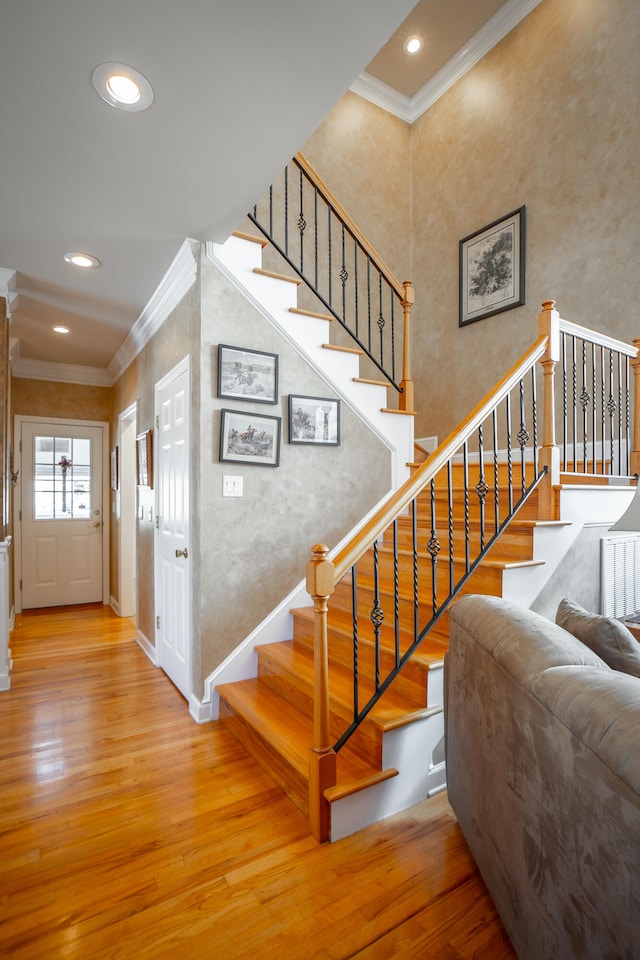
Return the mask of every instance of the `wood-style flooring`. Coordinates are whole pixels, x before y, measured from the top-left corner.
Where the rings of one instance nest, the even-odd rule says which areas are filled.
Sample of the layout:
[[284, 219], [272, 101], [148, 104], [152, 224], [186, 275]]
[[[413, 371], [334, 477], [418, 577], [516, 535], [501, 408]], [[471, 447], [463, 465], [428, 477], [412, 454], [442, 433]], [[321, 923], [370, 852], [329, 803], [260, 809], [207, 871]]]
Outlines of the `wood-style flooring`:
[[310, 837], [304, 817], [219, 723], [195, 725], [183, 698], [136, 644], [133, 622], [115, 617], [109, 608], [94, 605], [23, 613], [12, 635], [13, 667], [10, 692], [0, 694], [0, 957], [57, 960], [210, 960], [322, 960], [418, 958], [433, 960], [513, 960], [515, 955], [443, 794], [333, 845], [319, 845]]

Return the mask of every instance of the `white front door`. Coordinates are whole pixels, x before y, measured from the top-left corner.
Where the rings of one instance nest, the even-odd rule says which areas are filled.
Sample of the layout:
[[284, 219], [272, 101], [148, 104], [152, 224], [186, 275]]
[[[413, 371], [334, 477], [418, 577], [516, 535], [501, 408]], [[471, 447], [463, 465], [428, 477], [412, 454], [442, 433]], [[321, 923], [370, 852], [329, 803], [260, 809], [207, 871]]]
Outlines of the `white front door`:
[[190, 403], [190, 367], [188, 357], [156, 386], [157, 446], [158, 471], [156, 555], [157, 559], [155, 592], [156, 608], [156, 647], [159, 664], [188, 701], [191, 693], [191, 601], [190, 512], [190, 439], [189, 435]]
[[103, 600], [103, 428], [52, 421], [25, 421], [21, 425], [22, 496], [21, 501], [21, 557], [22, 609], [94, 602]]

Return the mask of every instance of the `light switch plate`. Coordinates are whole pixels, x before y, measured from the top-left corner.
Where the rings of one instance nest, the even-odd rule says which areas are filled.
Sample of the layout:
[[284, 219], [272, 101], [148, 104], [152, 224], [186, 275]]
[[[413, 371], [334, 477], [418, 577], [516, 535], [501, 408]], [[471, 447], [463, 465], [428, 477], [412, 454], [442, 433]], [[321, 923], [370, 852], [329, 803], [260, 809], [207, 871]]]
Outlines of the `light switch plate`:
[[222, 493], [223, 497], [243, 497], [243, 477], [223, 476], [223, 491]]

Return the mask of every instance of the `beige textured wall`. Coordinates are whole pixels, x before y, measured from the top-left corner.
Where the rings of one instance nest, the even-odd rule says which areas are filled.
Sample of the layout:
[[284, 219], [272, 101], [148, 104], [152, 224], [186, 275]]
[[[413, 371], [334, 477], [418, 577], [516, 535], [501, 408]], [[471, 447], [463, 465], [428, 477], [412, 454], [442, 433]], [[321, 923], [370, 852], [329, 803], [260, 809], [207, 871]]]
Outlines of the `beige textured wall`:
[[53, 416], [63, 418], [83, 420], [109, 421], [111, 417], [111, 388], [76, 384], [63, 383], [14, 377], [12, 382], [13, 390], [13, 413], [19, 415], [48, 417]]
[[[544, 298], [554, 298], [562, 317], [628, 340], [640, 334], [637, 305], [639, 236], [638, 216], [640, 135], [638, 92], [640, 88], [640, 4], [635, 0], [546, 0], [413, 125], [413, 273], [418, 296], [413, 353], [417, 382], [418, 435], [437, 434], [443, 439], [535, 338], [537, 313]], [[458, 240], [523, 204], [527, 207], [526, 305], [458, 329]]]
[[[138, 433], [154, 427], [154, 385], [189, 353], [192, 358], [192, 382], [195, 392], [199, 387], [199, 281], [197, 281], [168, 319], [112, 387], [111, 426], [112, 443], [117, 435], [119, 413], [138, 401]], [[137, 521], [137, 578], [138, 600], [137, 627], [152, 645], [154, 641], [154, 523], [147, 519]], [[110, 578], [112, 595], [118, 601], [118, 518], [112, 509]], [[194, 431], [198, 429], [199, 411], [196, 404], [192, 414]], [[111, 491], [112, 505], [116, 495]]]
[[[336, 394], [287, 341], [207, 260], [202, 267], [202, 363], [200, 441], [200, 493], [198, 514], [200, 602], [196, 612], [201, 648], [194, 651], [199, 663], [195, 692], [201, 697], [203, 680], [304, 577], [312, 544], [322, 541], [333, 547], [391, 487], [391, 458], [388, 450], [343, 403], [340, 447], [319, 447], [288, 444], [288, 396], [291, 392], [309, 396], [332, 397]], [[279, 401], [273, 405], [218, 399], [217, 394], [217, 347], [220, 342], [275, 353], [279, 356]], [[224, 407], [281, 417], [283, 431], [279, 468], [219, 462], [220, 409]], [[244, 477], [243, 499], [222, 498], [223, 475]]]

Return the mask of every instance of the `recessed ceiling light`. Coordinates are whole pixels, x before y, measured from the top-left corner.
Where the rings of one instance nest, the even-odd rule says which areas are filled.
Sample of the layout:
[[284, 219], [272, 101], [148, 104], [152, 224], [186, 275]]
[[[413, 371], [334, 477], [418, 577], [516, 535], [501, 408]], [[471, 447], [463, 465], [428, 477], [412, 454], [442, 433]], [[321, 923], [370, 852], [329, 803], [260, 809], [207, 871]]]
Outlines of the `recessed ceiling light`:
[[404, 43], [404, 48], [407, 53], [412, 54], [416, 54], [422, 49], [423, 45], [423, 41], [421, 37], [417, 36], [414, 36], [407, 39]]
[[53, 327], [53, 331], [59, 334], [69, 334], [71, 329], [67, 327], [62, 325], [57, 325]]
[[89, 254], [78, 251], [73, 251], [65, 254], [63, 259], [67, 262], [75, 266], [83, 268], [95, 268], [100, 267], [101, 263], [99, 259]]
[[150, 106], [154, 98], [153, 90], [149, 82], [139, 71], [125, 65], [111, 62], [99, 65], [94, 71], [92, 79], [95, 90], [104, 101], [113, 106], [126, 111], [142, 111]]

